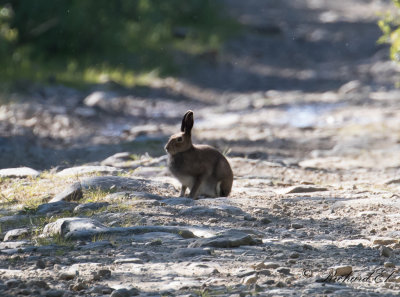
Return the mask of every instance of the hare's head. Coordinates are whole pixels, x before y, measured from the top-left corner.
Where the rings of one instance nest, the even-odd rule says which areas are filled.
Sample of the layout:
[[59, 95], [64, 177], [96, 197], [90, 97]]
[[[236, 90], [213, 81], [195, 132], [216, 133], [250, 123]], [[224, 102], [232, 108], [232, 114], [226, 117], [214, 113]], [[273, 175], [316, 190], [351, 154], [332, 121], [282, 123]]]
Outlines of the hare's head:
[[192, 147], [191, 135], [191, 131], [194, 123], [193, 115], [193, 111], [189, 110], [185, 114], [182, 120], [181, 128], [181, 132], [175, 134], [171, 136], [168, 142], [165, 147], [165, 149], [169, 154], [174, 155], [178, 153], [186, 151]]

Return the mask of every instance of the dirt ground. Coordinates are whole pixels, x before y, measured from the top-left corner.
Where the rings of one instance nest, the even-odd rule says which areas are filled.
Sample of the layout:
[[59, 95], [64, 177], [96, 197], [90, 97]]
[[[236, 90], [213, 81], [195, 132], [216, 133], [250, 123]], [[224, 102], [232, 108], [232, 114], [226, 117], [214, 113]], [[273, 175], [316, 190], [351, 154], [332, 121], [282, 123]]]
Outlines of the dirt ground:
[[[400, 81], [399, 67], [388, 59], [388, 45], [379, 45], [378, 13], [392, 8], [391, 1], [375, 0], [281, 0], [261, 1], [224, 0], [227, 12], [244, 25], [242, 32], [228, 41], [220, 51], [191, 58], [190, 63], [181, 56], [175, 57], [183, 70], [179, 77], [155, 80], [150, 88], [127, 89], [108, 82], [86, 93], [61, 86], [32, 86], [23, 94], [12, 94], [19, 99], [0, 107], [0, 168], [27, 166], [40, 171], [22, 174], [32, 176], [13, 178], [17, 174], [0, 170], [1, 209], [0, 278], [0, 295], [76, 296], [398, 296], [400, 291], [400, 196], [400, 91], [394, 85]], [[193, 134], [195, 142], [213, 145], [227, 155], [235, 176], [232, 194], [227, 198], [193, 200], [179, 197], [179, 183], [167, 172], [164, 146], [170, 134], [178, 131], [182, 116], [188, 108], [193, 110], [195, 119]], [[77, 182], [83, 189], [80, 197], [63, 195], [63, 202], [48, 208], [50, 199]], [[118, 152], [130, 152], [106, 159]]]

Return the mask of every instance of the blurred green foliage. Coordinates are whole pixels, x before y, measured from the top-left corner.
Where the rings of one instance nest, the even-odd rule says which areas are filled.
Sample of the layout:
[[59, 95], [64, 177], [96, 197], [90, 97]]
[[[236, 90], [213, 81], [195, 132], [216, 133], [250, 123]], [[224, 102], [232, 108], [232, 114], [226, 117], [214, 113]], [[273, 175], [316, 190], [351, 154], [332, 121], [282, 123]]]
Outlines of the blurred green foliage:
[[392, 12], [386, 12], [378, 22], [378, 24], [383, 33], [382, 37], [377, 41], [380, 43], [390, 43], [391, 45], [390, 52], [390, 56], [393, 61], [400, 62], [400, 0], [393, 0], [396, 10]]
[[34, 80], [45, 80], [50, 76], [65, 82], [96, 81], [101, 74], [110, 75], [123, 82], [132, 83], [139, 74], [154, 71], [161, 75], [170, 73], [175, 70], [172, 56], [174, 52], [184, 51], [188, 54], [196, 54], [220, 47], [222, 41], [234, 31], [235, 24], [223, 15], [223, 8], [213, 0], [172, 0], [166, 1], [154, 0], [0, 0], [0, 77], [2, 81], [24, 78]]

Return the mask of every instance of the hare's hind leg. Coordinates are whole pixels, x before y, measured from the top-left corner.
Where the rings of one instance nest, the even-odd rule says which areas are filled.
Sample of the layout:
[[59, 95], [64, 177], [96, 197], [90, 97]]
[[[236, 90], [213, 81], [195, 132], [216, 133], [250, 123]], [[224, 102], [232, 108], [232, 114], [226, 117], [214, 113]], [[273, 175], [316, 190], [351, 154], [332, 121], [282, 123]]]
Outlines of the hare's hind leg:
[[226, 178], [219, 182], [220, 186], [220, 191], [219, 193], [220, 197], [228, 197], [231, 191], [232, 187], [232, 180], [230, 178]]

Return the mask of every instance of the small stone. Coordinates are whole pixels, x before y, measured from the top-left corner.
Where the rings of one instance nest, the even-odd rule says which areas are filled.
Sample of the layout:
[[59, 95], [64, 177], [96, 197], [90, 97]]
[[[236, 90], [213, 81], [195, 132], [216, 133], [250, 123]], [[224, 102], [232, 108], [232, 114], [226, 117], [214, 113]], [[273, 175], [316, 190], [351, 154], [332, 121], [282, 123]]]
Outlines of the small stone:
[[144, 263], [143, 260], [142, 260], [138, 258], [126, 258], [122, 259], [116, 259], [114, 262], [114, 264], [128, 264], [132, 263], [137, 264], [142, 264]]
[[212, 254], [210, 249], [196, 248], [179, 248], [175, 250], [172, 255], [175, 258], [182, 258], [200, 256], [204, 256]]
[[6, 281], [5, 282], [4, 284], [9, 288], [17, 288], [22, 282], [21, 280], [17, 279], [10, 279]]
[[59, 201], [57, 202], [45, 203], [38, 206], [38, 207], [35, 213], [40, 215], [43, 214], [48, 214], [61, 213], [67, 211], [72, 211], [78, 204], [76, 203], [63, 201]]
[[46, 265], [44, 261], [40, 259], [36, 262], [36, 267], [40, 269], [45, 269], [46, 267]]
[[272, 208], [275, 209], [279, 210], [283, 208], [281, 206], [277, 204], [273, 204]]
[[304, 225], [299, 223], [293, 223], [292, 222], [291, 227], [295, 229], [300, 229], [304, 227]]
[[107, 269], [102, 269], [98, 271], [97, 274], [102, 278], [110, 278], [111, 276], [111, 270]]
[[71, 290], [74, 291], [82, 291], [86, 289], [87, 287], [83, 282], [79, 282], [75, 284], [70, 287]]
[[6, 234], [3, 241], [17, 240], [19, 239], [26, 238], [29, 233], [29, 229], [25, 228], [21, 228], [17, 229], [9, 230]]
[[250, 215], [245, 215], [244, 218], [244, 220], [249, 221], [256, 221], [256, 218], [255, 218]]
[[31, 291], [27, 289], [24, 289], [18, 292], [19, 295], [23, 295], [26, 296], [31, 295]]
[[265, 217], [264, 217], [260, 219], [260, 222], [263, 224], [270, 224], [271, 222], [271, 220], [269, 218]]
[[280, 281], [276, 284], [276, 287], [281, 288], [287, 287], [286, 286], [286, 284]]
[[155, 239], [151, 241], [146, 243], [145, 246], [158, 246], [162, 245], [162, 240], [160, 239]]
[[384, 246], [397, 243], [400, 242], [397, 239], [384, 237], [378, 237], [373, 240], [373, 244], [378, 245], [384, 245]]
[[255, 264], [251, 266], [253, 269], [258, 270], [265, 269], [266, 267], [265, 263], [264, 262], [260, 262], [260, 263]]
[[299, 193], [320, 192], [318, 191], [327, 191], [328, 189], [323, 187], [305, 186], [295, 186], [286, 191], [286, 194]]
[[99, 285], [101, 286], [97, 286], [90, 289], [88, 291], [89, 294], [111, 294], [113, 290], [113, 289], [107, 286], [105, 286]]
[[254, 274], [249, 276], [248, 276], [243, 279], [242, 282], [243, 284], [248, 285], [255, 284], [257, 282], [258, 278], [258, 276]]
[[129, 290], [124, 288], [122, 289], [120, 289], [113, 291], [110, 297], [127, 297], [139, 295], [139, 291], [138, 290], [134, 288]]
[[12, 168], [0, 169], [0, 177], [15, 178], [35, 177], [36, 177], [41, 173], [31, 168], [25, 167], [21, 167], [19, 168]]
[[266, 281], [265, 280], [264, 284], [269, 285], [273, 285], [275, 282], [275, 280], [271, 279], [270, 279]]
[[292, 253], [291, 253], [289, 257], [292, 259], [296, 259], [299, 258], [300, 255], [298, 254], [300, 253], [294, 252]]
[[380, 249], [380, 255], [386, 257], [391, 257], [392, 253], [392, 249], [388, 247], [384, 246], [381, 246]]
[[58, 194], [49, 201], [50, 203], [52, 202], [65, 201], [77, 201], [83, 197], [82, 188], [80, 182], [77, 182], [67, 188], [62, 192]]
[[278, 272], [285, 275], [289, 275], [290, 273], [290, 269], [288, 268], [279, 268], [281, 269], [277, 269], [277, 273]]
[[49, 289], [49, 287], [47, 283], [45, 281], [41, 280], [32, 280], [34, 281], [30, 281], [28, 284], [29, 287], [35, 287], [43, 289]]
[[331, 271], [334, 276], [344, 276], [348, 275], [352, 273], [352, 266], [336, 266], [331, 268]]
[[110, 204], [107, 202], [93, 202], [91, 203], [80, 204], [74, 208], [74, 213], [77, 213], [87, 211], [95, 211], [100, 209], [101, 208], [106, 207]]
[[384, 265], [385, 268], [395, 268], [395, 264], [391, 262], [385, 262]]
[[271, 271], [267, 269], [263, 269], [256, 272], [260, 275], [269, 276], [271, 275]]
[[67, 273], [65, 272], [59, 275], [59, 277], [60, 280], [67, 280], [65, 281], [73, 280], [75, 277], [76, 276], [75, 273]]
[[275, 269], [281, 266], [280, 265], [279, 263], [271, 262], [264, 262], [265, 267], [263, 268], [270, 269]]

